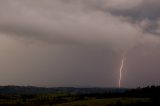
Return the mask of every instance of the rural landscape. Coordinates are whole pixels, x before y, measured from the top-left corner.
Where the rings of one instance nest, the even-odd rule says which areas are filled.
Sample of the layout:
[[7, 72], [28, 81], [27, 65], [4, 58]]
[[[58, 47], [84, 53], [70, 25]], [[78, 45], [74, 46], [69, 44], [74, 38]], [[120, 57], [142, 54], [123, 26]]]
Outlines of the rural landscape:
[[160, 106], [160, 0], [0, 0], [0, 106]]
[[160, 86], [149, 86], [144, 88], [130, 89], [126, 89], [106, 88], [74, 88], [70, 87], [58, 88], [47, 88], [27, 86], [26, 87], [22, 86], [1, 86], [0, 89], [0, 105], [5, 106], [159, 106], [160, 104]]

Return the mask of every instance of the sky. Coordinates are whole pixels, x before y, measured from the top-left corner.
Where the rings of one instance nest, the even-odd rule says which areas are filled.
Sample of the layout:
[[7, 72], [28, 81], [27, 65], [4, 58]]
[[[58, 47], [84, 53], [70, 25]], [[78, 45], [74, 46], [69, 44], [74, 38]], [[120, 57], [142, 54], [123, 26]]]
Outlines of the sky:
[[135, 87], [153, 85], [159, 85], [160, 83], [160, 25], [160, 0], [37, 0], [0, 0], [0, 85], [22, 85], [24, 86], [28, 85], [50, 87], [118, 87], [119, 71], [121, 60], [124, 53], [126, 53], [122, 78], [122, 87], [130, 88]]

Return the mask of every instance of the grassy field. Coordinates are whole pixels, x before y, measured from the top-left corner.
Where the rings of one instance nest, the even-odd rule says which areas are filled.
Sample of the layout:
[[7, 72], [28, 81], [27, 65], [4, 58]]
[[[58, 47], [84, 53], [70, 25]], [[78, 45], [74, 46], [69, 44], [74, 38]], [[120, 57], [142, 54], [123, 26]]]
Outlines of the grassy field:
[[150, 99], [148, 98], [110, 98], [108, 99], [94, 99], [84, 100], [78, 101], [67, 103], [56, 105], [54, 106], [148, 106], [146, 105], [150, 103]]
[[37, 95], [20, 95], [16, 96], [12, 95], [3, 95], [1, 99], [0, 97], [0, 105], [5, 106], [40, 106], [150, 106], [152, 105], [147, 105], [151, 103], [151, 99], [147, 98], [129, 98], [125, 97], [121, 98], [109, 98], [97, 99], [97, 98], [93, 96], [89, 97], [85, 96], [81, 97], [75, 95], [59, 94], [41, 94]]

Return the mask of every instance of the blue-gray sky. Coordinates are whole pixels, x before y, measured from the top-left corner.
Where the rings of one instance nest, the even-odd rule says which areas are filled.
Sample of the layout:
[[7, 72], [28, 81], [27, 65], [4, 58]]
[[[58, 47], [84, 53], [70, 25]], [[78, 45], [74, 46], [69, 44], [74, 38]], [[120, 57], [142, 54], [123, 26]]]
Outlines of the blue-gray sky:
[[86, 86], [90, 87], [94, 86], [105, 87], [117, 87], [118, 85], [119, 71], [118, 71], [123, 53], [127, 50], [127, 54], [125, 60], [125, 66], [123, 71], [122, 86], [125, 87], [134, 87], [160, 84], [160, 64], [160, 15], [159, 11], [160, 7], [160, 0], [37, 0], [1, 0], [0, 3], [0, 85], [23, 85], [46, 86], [50, 87], [65, 86]]

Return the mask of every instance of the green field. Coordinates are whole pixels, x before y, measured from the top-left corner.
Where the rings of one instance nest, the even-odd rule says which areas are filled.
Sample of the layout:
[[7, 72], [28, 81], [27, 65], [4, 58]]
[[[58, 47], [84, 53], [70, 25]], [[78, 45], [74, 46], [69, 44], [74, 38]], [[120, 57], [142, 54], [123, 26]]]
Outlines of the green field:
[[145, 106], [150, 103], [150, 99], [148, 98], [110, 98], [108, 99], [94, 99], [84, 100], [78, 101], [67, 103], [60, 104], [58, 105], [54, 105], [57, 106], [136, 106], [143, 105], [141, 106], [145, 105]]
[[109, 98], [97, 99], [96, 97], [92, 96], [91, 97], [83, 96], [83, 97], [75, 95], [61, 94], [40, 94], [36, 95], [1, 95], [2, 98], [0, 98], [0, 105], [5, 106], [40, 106], [150, 106], [152, 105], [147, 105], [151, 103], [151, 99], [149, 98], [129, 98], [125, 97], [121, 98]]
[[[94, 92], [104, 91], [106, 91], [102, 89], [92, 88], [91, 89], [85, 88], [79, 88], [81, 89], [73, 88], [57, 88], [49, 89], [45, 88], [25, 87], [10, 87], [6, 86], [8, 87], [1, 87], [0, 94], [0, 106], [160, 106], [160, 87], [151, 86], [151, 87], [132, 89], [134, 90], [126, 90], [125, 93], [122, 89], [118, 92], [104, 93], [96, 93]], [[84, 91], [87, 92], [91, 92], [89, 93], [84, 93]], [[78, 91], [80, 93], [75, 93], [76, 90], [76, 92]], [[123, 91], [124, 92], [119, 92], [121, 91]]]

